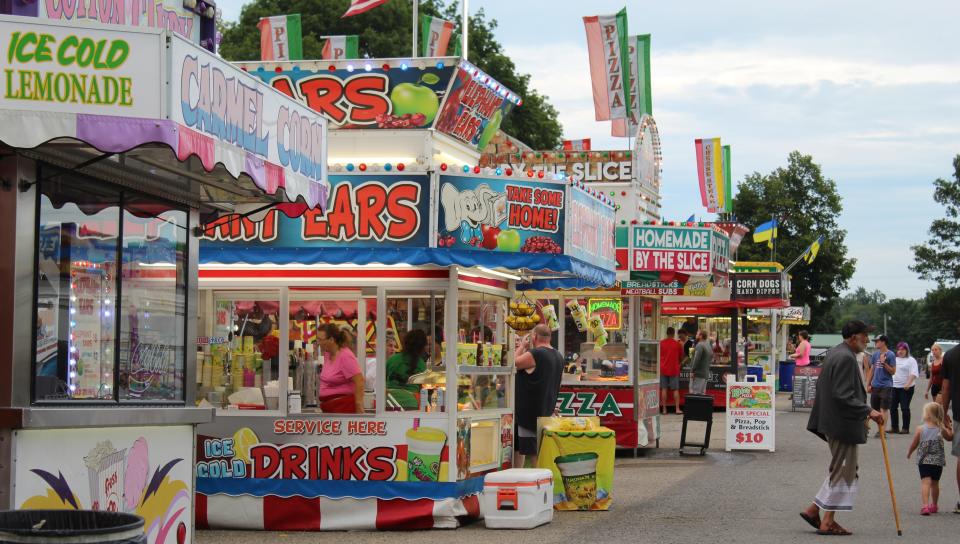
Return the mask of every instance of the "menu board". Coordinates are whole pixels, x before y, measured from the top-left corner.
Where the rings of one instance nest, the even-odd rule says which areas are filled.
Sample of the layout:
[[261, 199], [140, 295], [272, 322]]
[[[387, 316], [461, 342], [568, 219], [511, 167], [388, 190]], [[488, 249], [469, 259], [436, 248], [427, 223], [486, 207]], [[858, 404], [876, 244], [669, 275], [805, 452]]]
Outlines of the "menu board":
[[803, 367], [796, 367], [793, 379], [793, 391], [792, 410], [799, 408], [812, 408], [815, 400], [817, 383], [822, 367], [818, 366], [805, 366]]
[[775, 393], [773, 380], [769, 379], [765, 382], [734, 382], [731, 378], [726, 390], [726, 450], [756, 450], [775, 451]]

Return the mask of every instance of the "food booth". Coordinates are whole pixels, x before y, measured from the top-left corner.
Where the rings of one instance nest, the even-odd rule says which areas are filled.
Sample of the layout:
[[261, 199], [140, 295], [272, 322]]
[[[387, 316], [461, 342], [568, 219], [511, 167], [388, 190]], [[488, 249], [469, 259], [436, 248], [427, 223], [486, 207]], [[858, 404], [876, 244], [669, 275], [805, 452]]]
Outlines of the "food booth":
[[[563, 416], [598, 416], [603, 426], [616, 431], [617, 447], [632, 449], [655, 444], [659, 441], [659, 364], [657, 331], [660, 298], [656, 293], [644, 294], [623, 291], [617, 286], [605, 289], [592, 289], [583, 284], [555, 278], [545, 278], [521, 286], [543, 319], [555, 324], [555, 343], [567, 360], [557, 412]], [[573, 184], [569, 212], [576, 227], [569, 230], [567, 244], [573, 253], [583, 260], [616, 269], [618, 280], [628, 280], [629, 229], [632, 225], [659, 217], [660, 145], [656, 122], [645, 114], [638, 128], [633, 149], [606, 151], [548, 151], [515, 153], [508, 147], [506, 152], [484, 155], [484, 162], [504, 168], [512, 167], [564, 177]], [[589, 201], [591, 194], [599, 194], [615, 205], [607, 211]], [[614, 231], [613, 240], [605, 234]]]
[[[281, 530], [406, 529], [454, 528], [462, 516], [478, 516], [483, 473], [513, 465], [514, 347], [518, 332], [525, 334], [536, 322], [532, 307], [516, 296], [516, 285], [549, 277], [596, 287], [613, 285], [614, 271], [567, 254], [565, 244], [572, 225], [569, 210], [576, 188], [552, 176], [504, 168], [481, 168], [476, 164], [487, 134], [520, 99], [468, 63], [454, 59], [369, 59], [338, 62], [242, 63], [241, 67], [310, 104], [314, 94], [300, 91], [319, 81], [353, 82], [363, 78], [390, 90], [385, 96], [400, 97], [396, 89], [427, 88], [434, 96], [408, 117], [397, 100], [378, 118], [334, 121], [335, 111], [313, 103], [331, 119], [329, 200], [323, 209], [283, 205], [213, 218], [206, 224], [201, 254], [199, 322], [205, 341], [198, 387], [217, 410], [216, 421], [199, 427], [197, 457], [197, 523], [200, 527]], [[318, 404], [317, 377], [329, 360], [316, 345], [317, 328], [329, 322], [347, 332], [364, 376], [363, 413], [325, 413]], [[424, 369], [398, 382], [386, 363], [416, 328], [428, 336]], [[592, 203], [612, 209], [599, 195], [588, 195]], [[359, 116], [362, 110], [340, 102], [338, 106]]]
[[[771, 353], [777, 350], [769, 324], [750, 319], [748, 315], [749, 310], [783, 308], [787, 306], [787, 281], [782, 272], [748, 272], [736, 271], [741, 263], [733, 263], [734, 273], [730, 274], [729, 298], [715, 297], [699, 300], [672, 297], [664, 300], [663, 313], [668, 324], [680, 328], [684, 328], [694, 334], [696, 330], [707, 330], [713, 350], [714, 361], [707, 384], [707, 394], [713, 396], [715, 408], [725, 406], [726, 378], [736, 368], [737, 381], [742, 383], [748, 373], [754, 375], [757, 381], [764, 381], [764, 375], [777, 373], [775, 366], [771, 361]], [[686, 383], [689, 379], [689, 369], [681, 372], [681, 392], [687, 391]], [[745, 267], [755, 266], [759, 263], [744, 263]]]
[[231, 210], [235, 205], [289, 201], [312, 207], [326, 201], [326, 120], [225, 62], [196, 42], [213, 46], [213, 13], [188, 10], [173, 2], [155, 3], [164, 23], [141, 14], [116, 12], [117, 18], [78, 14], [73, 3], [15, 2], [2, 4], [16, 15], [0, 17], [0, 37], [7, 59], [0, 105], [0, 211], [5, 250], [0, 268], [0, 297], [6, 310], [0, 320], [0, 509], [94, 509], [133, 513], [143, 517], [147, 543], [193, 542], [195, 426], [212, 420], [213, 409], [194, 407], [197, 335], [199, 226], [212, 210]]

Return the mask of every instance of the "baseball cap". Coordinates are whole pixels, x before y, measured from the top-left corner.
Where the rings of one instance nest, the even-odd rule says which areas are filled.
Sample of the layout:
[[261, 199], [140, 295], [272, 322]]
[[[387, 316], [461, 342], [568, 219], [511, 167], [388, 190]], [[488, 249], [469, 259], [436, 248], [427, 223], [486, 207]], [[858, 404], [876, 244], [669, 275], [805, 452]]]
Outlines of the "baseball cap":
[[881, 334], [876, 336], [873, 340], [874, 342], [881, 341], [885, 343], [887, 345], [889, 345], [889, 341], [887, 336], [885, 334]]

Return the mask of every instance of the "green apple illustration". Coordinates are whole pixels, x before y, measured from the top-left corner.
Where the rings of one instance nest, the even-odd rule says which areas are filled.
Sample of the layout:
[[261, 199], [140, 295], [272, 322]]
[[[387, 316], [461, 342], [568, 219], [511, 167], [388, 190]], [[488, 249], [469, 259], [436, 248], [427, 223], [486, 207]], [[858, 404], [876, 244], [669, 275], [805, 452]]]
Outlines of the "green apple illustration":
[[510, 252], [519, 252], [521, 245], [520, 234], [515, 229], [508, 229], [506, 230], [502, 230], [497, 236], [497, 249], [501, 251]]
[[498, 130], [502, 121], [502, 114], [500, 109], [497, 109], [491, 117], [481, 135], [479, 140], [478, 147], [479, 150], [484, 150]]
[[426, 118], [420, 126], [428, 126], [437, 115], [439, 107], [439, 101], [434, 90], [422, 84], [432, 85], [439, 82], [439, 77], [434, 74], [428, 73], [423, 75], [417, 83], [402, 83], [393, 88], [390, 94], [390, 98], [393, 105], [393, 115], [397, 116], [421, 114]]

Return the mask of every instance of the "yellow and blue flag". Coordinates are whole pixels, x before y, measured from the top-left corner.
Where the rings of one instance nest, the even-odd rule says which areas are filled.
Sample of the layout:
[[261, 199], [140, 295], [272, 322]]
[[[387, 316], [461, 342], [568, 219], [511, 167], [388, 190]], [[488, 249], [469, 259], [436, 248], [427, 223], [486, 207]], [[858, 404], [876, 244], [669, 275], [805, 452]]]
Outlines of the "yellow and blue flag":
[[820, 248], [824, 241], [824, 236], [820, 235], [807, 249], [804, 254], [804, 259], [807, 264], [809, 264], [813, 262], [817, 256]]
[[777, 230], [778, 224], [776, 219], [772, 219], [772, 220], [757, 226], [753, 234], [753, 241], [756, 243], [766, 241], [771, 248], [773, 239], [777, 237]]

